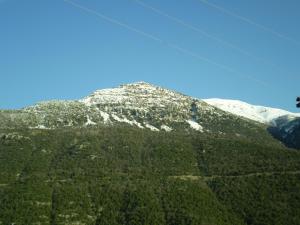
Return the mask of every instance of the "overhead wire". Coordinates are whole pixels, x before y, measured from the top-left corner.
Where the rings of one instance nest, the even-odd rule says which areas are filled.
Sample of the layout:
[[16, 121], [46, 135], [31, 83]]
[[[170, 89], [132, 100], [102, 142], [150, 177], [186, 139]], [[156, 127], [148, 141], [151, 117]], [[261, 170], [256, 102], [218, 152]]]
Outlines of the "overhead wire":
[[[287, 72], [286, 69], [282, 68], [280, 65], [276, 64], [265, 58], [257, 56], [238, 46], [232, 43], [221, 38], [215, 36], [202, 29], [183, 20], [177, 17], [171, 15], [149, 4], [144, 2], [143, 0], [130, 0], [136, 3], [142, 7], [152, 11], [157, 14], [165, 17], [173, 21], [178, 24], [183, 26], [194, 31], [203, 35], [226, 46], [236, 50], [240, 53], [244, 54], [244, 55], [268, 65], [274, 69], [278, 70], [278, 69], [287, 76], [290, 72]], [[292, 75], [287, 77], [292, 78]]]
[[278, 66], [268, 60], [261, 57], [259, 57], [240, 47], [230, 42], [211, 34], [208, 32], [177, 17], [171, 15], [141, 0], [131, 0], [136, 3], [142, 7], [152, 11], [155, 13], [165, 17], [173, 21], [178, 24], [187, 28], [203, 35], [211, 39], [220, 43], [225, 46], [229, 47], [236, 50], [241, 53], [258, 61], [260, 61], [271, 65], [272, 66]]
[[255, 26], [280, 38], [290, 42], [298, 46], [300, 46], [300, 42], [284, 34], [274, 30], [271, 28], [257, 22], [256, 22], [253, 20], [244, 16], [238, 14], [232, 11], [218, 5], [207, 0], [197, 0], [200, 2], [208, 6], [217, 10], [230, 16], [240, 20], [251, 25]]
[[63, 1], [73, 6], [86, 12], [94, 15], [108, 22], [119, 26], [131, 31], [148, 38], [158, 43], [163, 44], [170, 48], [193, 57], [203, 62], [206, 62], [210, 64], [218, 67], [240, 78], [247, 79], [252, 81], [260, 85], [266, 86], [270, 86], [267, 83], [250, 75], [247, 75], [243, 73], [241, 73], [230, 67], [219, 63], [207, 58], [200, 55], [199, 54], [185, 48], [176, 45], [162, 39], [153, 35], [131, 26], [118, 20], [117, 20], [97, 11], [82, 5], [78, 3], [71, 0], [65, 0]]

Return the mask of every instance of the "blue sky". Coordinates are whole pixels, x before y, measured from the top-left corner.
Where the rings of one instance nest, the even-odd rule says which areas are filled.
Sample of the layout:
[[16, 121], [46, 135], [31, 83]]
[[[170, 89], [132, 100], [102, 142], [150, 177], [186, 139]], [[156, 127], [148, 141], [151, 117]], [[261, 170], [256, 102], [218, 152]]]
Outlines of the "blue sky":
[[[134, 0], [71, 0], [82, 6], [94, 11], [88, 12], [62, 0], [28, 0], [24, 1], [12, 0], [0, 0], [0, 108], [5, 109], [21, 108], [43, 100], [58, 99], [77, 99], [85, 96], [98, 89], [141, 80], [179, 91], [192, 96], [202, 98], [216, 97], [242, 100], [250, 103], [282, 108], [292, 111], [297, 111], [295, 107], [295, 97], [300, 94], [300, 66], [299, 61], [300, 51], [300, 0], [209, 0], [210, 3], [251, 20], [248, 22], [210, 6], [201, 0], [176, 1], [172, 0], [143, 0], [144, 3], [168, 14], [169, 18], [142, 6]], [[103, 19], [98, 15], [104, 15], [130, 27], [121, 26]], [[146, 35], [151, 35], [161, 41], [155, 40]], [[200, 31], [205, 31], [207, 35], [203, 35]]]

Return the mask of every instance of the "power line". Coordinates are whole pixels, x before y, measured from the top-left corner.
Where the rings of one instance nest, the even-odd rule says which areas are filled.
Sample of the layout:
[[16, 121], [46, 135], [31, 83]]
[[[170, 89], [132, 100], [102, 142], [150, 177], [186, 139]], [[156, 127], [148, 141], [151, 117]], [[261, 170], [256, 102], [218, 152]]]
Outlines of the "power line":
[[89, 13], [91, 13], [109, 22], [120, 26], [134, 32], [151, 39], [158, 42], [162, 42], [162, 40], [142, 31], [128, 25], [112, 18], [105, 15], [89, 8], [83, 6], [70, 0], [63, 0], [66, 2], [72, 5]]
[[258, 61], [260, 61], [271, 65], [272, 66], [277, 66], [277, 65], [264, 58], [258, 57], [243, 49], [236, 45], [225, 40], [212, 35], [206, 31], [189, 23], [188, 23], [183, 20], [169, 14], [159, 9], [148, 4], [147, 4], [141, 0], [133, 0], [134, 2], [138, 4], [144, 8], [148, 9], [175, 22], [185, 27], [203, 35], [226, 46], [236, 50], [241, 53]]
[[245, 78], [259, 84], [264, 86], [268, 86], [269, 85], [265, 82], [261, 80], [255, 78], [251, 76], [243, 74], [242, 76], [239, 72], [238, 72], [232, 68], [222, 64], [216, 62], [209, 59], [205, 58], [200, 55], [189, 50], [185, 49], [173, 44], [167, 43], [168, 46], [180, 52], [187, 54], [196, 58], [202, 61], [204, 61], [211, 64], [223, 69], [229, 72], [233, 73], [237, 76], [241, 78]]
[[[238, 46], [223, 39], [217, 37], [209, 33], [202, 29], [184, 21], [184, 20], [180, 19], [177, 17], [171, 15], [147, 3], [146, 3], [142, 0], [131, 0], [138, 4], [142, 7], [150, 10], [157, 14], [165, 17], [173, 21], [178, 24], [183, 26], [194, 31], [203, 35], [226, 46], [236, 50], [243, 54], [256, 60], [264, 63], [269, 65], [270, 66], [274, 69], [278, 70], [279, 69], [282, 73], [283, 71], [286, 77], [289, 72], [288, 72], [283, 68], [279, 65], [272, 62], [267, 59], [260, 57], [257, 56], [243, 49]], [[288, 77], [291, 78], [291, 76]]]
[[220, 68], [235, 75], [235, 76], [246, 79], [251, 80], [259, 84], [264, 86], [268, 86], [265, 82], [248, 75], [242, 74], [232, 68], [209, 59], [189, 50], [163, 40], [153, 35], [140, 30], [133, 27], [125, 23], [119, 21], [92, 9], [89, 8], [75, 2], [71, 0], [64, 0], [64, 2], [68, 3], [71, 5], [84, 11], [94, 15], [108, 22], [122, 27], [126, 29], [148, 38], [152, 40], [153, 41], [166, 45], [168, 47], [178, 51], [178, 52], [186, 54], [191, 56], [203, 62], [203, 61]]
[[299, 46], [300, 46], [300, 42], [286, 35], [276, 31], [266, 26], [256, 22], [251, 19], [248, 18], [235, 13], [227, 9], [216, 4], [210, 2], [206, 0], [197, 0], [200, 1], [202, 3], [207, 5], [208, 6], [213, 8], [226, 14], [240, 20], [249, 24], [257, 27], [274, 35], [280, 38], [290, 42]]

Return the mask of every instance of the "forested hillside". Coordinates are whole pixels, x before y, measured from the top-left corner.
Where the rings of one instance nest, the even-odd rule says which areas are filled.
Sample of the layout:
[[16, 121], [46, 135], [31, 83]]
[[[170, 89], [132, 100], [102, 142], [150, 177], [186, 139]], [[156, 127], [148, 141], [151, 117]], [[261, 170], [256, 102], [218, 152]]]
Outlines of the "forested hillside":
[[171, 224], [240, 225], [244, 224], [263, 225], [285, 224], [294, 225], [300, 224], [300, 152], [283, 147], [275, 141], [266, 143], [262, 141], [252, 142], [242, 137], [221, 135], [210, 135], [192, 130], [186, 131], [158, 132], [126, 126], [97, 126], [85, 128], [66, 128], [51, 130], [42, 129], [0, 130], [0, 224], [104, 224], [108, 225], [121, 224]]

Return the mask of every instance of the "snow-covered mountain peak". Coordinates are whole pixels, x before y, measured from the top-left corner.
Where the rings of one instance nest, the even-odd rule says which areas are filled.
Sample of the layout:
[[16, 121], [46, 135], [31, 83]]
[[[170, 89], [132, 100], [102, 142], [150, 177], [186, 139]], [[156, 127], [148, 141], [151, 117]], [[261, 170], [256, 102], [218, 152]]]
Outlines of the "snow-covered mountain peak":
[[174, 103], [178, 102], [184, 98], [191, 98], [181, 94], [177, 92], [162, 88], [142, 81], [143, 82], [139, 82], [128, 84], [124, 84], [114, 88], [101, 89], [96, 91], [92, 94], [79, 101], [84, 103], [89, 106], [93, 105], [104, 104], [123, 104], [138, 105], [141, 103], [149, 105], [147, 106], [155, 105], [159, 105], [161, 106], [168, 103]]
[[144, 81], [139, 81], [137, 82], [125, 84], [120, 85], [120, 87], [124, 86], [126, 87], [130, 87], [143, 88], [148, 89], [148, 88], [152, 89], [157, 87], [159, 87], [155, 85]]
[[300, 117], [300, 113], [293, 113], [285, 110], [268, 107], [248, 104], [248, 103], [242, 101], [236, 100], [221, 99], [215, 98], [211, 98], [213, 99], [204, 99], [205, 102], [223, 110], [239, 116], [242, 116], [249, 119], [263, 123], [269, 124], [273, 124], [276, 119], [283, 116], [288, 116], [289, 118], [293, 118]]
[[[108, 126], [131, 126], [140, 129], [147, 129], [153, 131], [189, 131], [191, 130], [202, 133], [210, 133], [214, 135], [231, 135], [248, 138], [251, 136], [255, 138], [270, 138], [267, 132], [258, 124], [246, 119], [239, 118], [232, 114], [221, 110], [199, 99], [188, 96], [177, 92], [144, 82], [138, 82], [130, 84], [124, 84], [114, 88], [108, 88], [96, 91], [83, 99], [71, 101], [51, 101], [37, 104], [17, 111], [7, 112], [0, 112], [0, 128], [22, 127], [33, 129], [53, 129], [66, 127], [71, 128], [75, 127]], [[241, 109], [246, 108], [249, 115], [251, 106], [237, 102]], [[264, 112], [267, 109], [261, 108], [260, 113]], [[257, 137], [257, 132], [264, 135]]]

